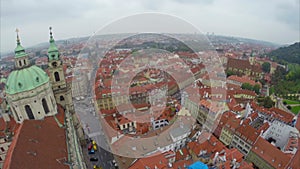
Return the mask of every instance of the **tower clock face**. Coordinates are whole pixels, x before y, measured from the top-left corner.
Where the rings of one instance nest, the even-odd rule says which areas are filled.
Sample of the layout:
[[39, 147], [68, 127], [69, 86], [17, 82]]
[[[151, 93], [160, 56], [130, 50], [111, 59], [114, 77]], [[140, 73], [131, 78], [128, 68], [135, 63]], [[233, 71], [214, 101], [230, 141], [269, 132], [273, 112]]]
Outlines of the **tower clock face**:
[[57, 67], [57, 62], [53, 62], [52, 65], [53, 67]]

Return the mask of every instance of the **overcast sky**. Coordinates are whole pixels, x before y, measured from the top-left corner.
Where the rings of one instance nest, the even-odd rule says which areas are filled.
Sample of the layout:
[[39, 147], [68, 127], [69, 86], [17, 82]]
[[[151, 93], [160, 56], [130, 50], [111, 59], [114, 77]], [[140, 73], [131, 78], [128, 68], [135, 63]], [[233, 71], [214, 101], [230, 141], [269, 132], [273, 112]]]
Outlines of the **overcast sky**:
[[24, 47], [29, 47], [44, 42], [48, 41], [49, 35], [48, 27], [52, 25], [54, 32], [54, 36], [56, 40], [65, 39], [75, 37], [90, 36], [102, 27], [114, 21], [123, 17], [145, 12], [157, 12], [180, 17], [195, 26], [204, 33], [209, 32], [213, 32], [219, 35], [235, 36], [263, 40], [283, 44], [290, 44], [300, 40], [299, 28], [299, 20], [300, 11], [299, 0], [1, 0], [1, 52], [12, 51], [15, 47], [16, 38], [15, 29], [19, 28], [22, 43]]

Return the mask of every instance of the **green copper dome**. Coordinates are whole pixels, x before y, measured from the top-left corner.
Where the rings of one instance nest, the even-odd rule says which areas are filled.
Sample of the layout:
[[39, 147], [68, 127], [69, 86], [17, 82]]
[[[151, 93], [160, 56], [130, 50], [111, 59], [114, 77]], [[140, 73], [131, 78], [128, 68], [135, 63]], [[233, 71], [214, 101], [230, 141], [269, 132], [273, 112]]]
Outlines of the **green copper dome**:
[[22, 92], [31, 90], [40, 86], [48, 82], [49, 82], [49, 78], [45, 71], [44, 71], [40, 68], [34, 65], [34, 66], [29, 67], [18, 70], [13, 71], [9, 76], [6, 83], [6, 93], [10, 94], [14, 94]]

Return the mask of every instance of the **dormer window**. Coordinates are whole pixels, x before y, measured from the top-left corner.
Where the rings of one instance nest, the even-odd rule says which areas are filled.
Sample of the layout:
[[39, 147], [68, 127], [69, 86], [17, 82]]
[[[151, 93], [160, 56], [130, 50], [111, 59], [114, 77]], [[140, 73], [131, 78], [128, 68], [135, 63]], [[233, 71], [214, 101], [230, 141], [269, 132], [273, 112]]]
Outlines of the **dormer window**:
[[39, 82], [39, 77], [36, 77], [36, 82]]
[[18, 84], [19, 88], [22, 88], [22, 84], [19, 82]]

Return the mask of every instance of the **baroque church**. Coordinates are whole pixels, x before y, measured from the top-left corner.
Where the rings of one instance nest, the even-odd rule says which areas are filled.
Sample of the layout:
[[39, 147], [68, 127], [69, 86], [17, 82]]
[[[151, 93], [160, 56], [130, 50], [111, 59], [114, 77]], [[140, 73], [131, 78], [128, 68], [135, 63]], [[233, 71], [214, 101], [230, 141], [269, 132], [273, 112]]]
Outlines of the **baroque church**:
[[48, 54], [49, 68], [48, 66], [49, 75], [43, 70], [37, 66], [30, 63], [28, 54], [26, 53], [24, 48], [21, 44], [19, 35], [17, 30], [17, 46], [15, 49], [15, 70], [11, 72], [7, 80], [6, 89], [7, 101], [11, 109], [13, 117], [18, 123], [22, 123], [25, 119], [34, 119], [38, 120], [46, 117], [55, 115], [57, 112], [57, 103], [63, 106], [67, 111], [73, 112], [73, 108], [71, 92], [71, 86], [66, 84], [65, 76], [62, 63], [60, 59], [60, 54], [53, 38], [51, 27], [50, 28], [50, 45], [48, 49]]
[[[72, 101], [71, 88], [71, 83], [66, 83], [65, 72], [58, 48], [55, 43], [52, 32], [52, 28], [50, 26], [50, 44], [47, 52], [48, 56], [48, 66], [47, 73], [39, 67], [30, 63], [29, 59], [29, 55], [25, 52], [25, 48], [21, 45], [19, 34], [17, 29], [17, 46], [15, 49], [15, 70], [10, 73], [5, 86], [6, 100], [10, 109], [10, 115], [18, 125], [13, 132], [13, 139], [4, 139], [4, 143], [0, 143], [0, 148], [5, 150], [5, 154], [0, 155], [0, 168], [29, 168], [33, 169], [38, 168], [60, 168], [65, 169], [69, 168], [78, 169], [85, 169], [81, 146], [81, 142], [85, 140], [82, 128], [75, 113]], [[1, 115], [8, 116], [8, 112]], [[13, 121], [6, 121], [7, 125]]]

